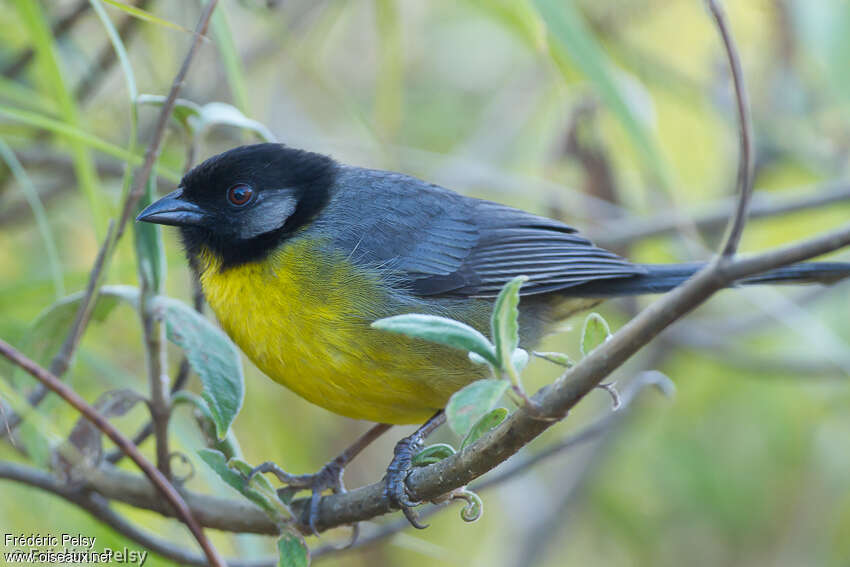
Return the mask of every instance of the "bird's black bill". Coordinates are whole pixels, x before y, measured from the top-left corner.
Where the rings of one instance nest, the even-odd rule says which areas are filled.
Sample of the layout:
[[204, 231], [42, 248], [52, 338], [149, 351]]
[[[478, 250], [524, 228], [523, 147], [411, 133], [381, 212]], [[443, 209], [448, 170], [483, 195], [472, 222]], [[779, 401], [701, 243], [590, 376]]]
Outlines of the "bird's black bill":
[[181, 198], [183, 191], [181, 187], [146, 207], [135, 219], [139, 221], [175, 226], [196, 225], [203, 223], [204, 217], [202, 209], [196, 205]]

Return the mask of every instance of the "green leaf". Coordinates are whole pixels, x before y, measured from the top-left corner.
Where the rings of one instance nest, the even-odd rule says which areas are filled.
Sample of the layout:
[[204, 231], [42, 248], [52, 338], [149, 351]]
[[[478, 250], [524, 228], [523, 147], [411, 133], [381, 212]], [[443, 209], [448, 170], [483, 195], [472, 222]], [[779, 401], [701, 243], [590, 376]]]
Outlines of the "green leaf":
[[[194, 136], [194, 127], [190, 120], [194, 120], [201, 116], [202, 110], [201, 106], [187, 99], [177, 98], [173, 107], [172, 116], [185, 129], [189, 132], [190, 136]], [[136, 99], [136, 104], [141, 105], [148, 105], [160, 107], [163, 105], [167, 97], [161, 95], [141, 94]]]
[[238, 458], [227, 459], [224, 454], [219, 451], [211, 449], [202, 449], [197, 453], [203, 461], [227, 484], [260, 507], [274, 520], [280, 523], [290, 520], [292, 516], [291, 511], [280, 501], [274, 488], [268, 479], [262, 475], [255, 475], [249, 483], [245, 481], [252, 468], [249, 464]]
[[[166, 266], [164, 246], [162, 236], [162, 228], [160, 224], [144, 223], [133, 223], [134, 239], [140, 277], [145, 281], [148, 288], [156, 294], [162, 293], [165, 279]], [[155, 173], [152, 172], [146, 184], [144, 193], [139, 202], [137, 213], [152, 203], [155, 195]]]
[[192, 30], [156, 16], [142, 9], [125, 3], [118, 0], [101, 0], [104, 2], [126, 13], [131, 16], [143, 21], [156, 24], [165, 27], [170, 28], [187, 33], [193, 33]]
[[47, 219], [46, 213], [35, 186], [15, 154], [4, 141], [0, 138], [0, 156], [9, 168], [32, 211], [42, 240], [45, 247], [47, 262], [50, 268], [55, 292], [57, 299], [65, 295], [62, 268], [54, 237]]
[[451, 500], [464, 499], [467, 503], [461, 511], [461, 518], [466, 522], [474, 522], [478, 520], [483, 513], [483, 502], [477, 494], [465, 488], [461, 488], [451, 493]]
[[195, 417], [208, 445], [224, 454], [227, 459], [235, 457], [241, 458], [242, 454], [240, 445], [231, 428], [223, 440], [217, 439], [214, 419], [207, 403], [204, 399], [192, 392], [185, 390], [180, 390], [173, 395], [171, 399], [173, 408], [182, 405], [191, 405], [195, 410]]
[[226, 6], [221, 5], [213, 12], [211, 24], [212, 30], [215, 40], [227, 78], [227, 83], [237, 107], [242, 111], [247, 111], [248, 98], [242, 63], [238, 50], [235, 45], [228, 20]]
[[430, 465], [440, 461], [452, 455], [456, 452], [452, 446], [444, 443], [437, 443], [424, 448], [412, 458], [411, 465], [414, 467], [422, 467]]
[[588, 315], [585, 321], [582, 333], [581, 346], [581, 353], [585, 356], [607, 340], [612, 335], [608, 324], [602, 316], [595, 312]]
[[[586, 23], [574, 1], [554, 0], [532, 0], [546, 26], [552, 40], [553, 59], [568, 58], [590, 81], [605, 104], [613, 113], [623, 126], [637, 152], [649, 166], [657, 181], [665, 188], [673, 187], [671, 175], [655, 140], [630, 103], [625, 83], [621, 78], [622, 74], [612, 63]], [[568, 69], [560, 65], [562, 72], [568, 80]]]
[[419, 338], [477, 354], [494, 367], [499, 367], [494, 347], [484, 335], [464, 323], [443, 317], [419, 314], [405, 314], [382, 319], [373, 322], [371, 326], [380, 330], [403, 334], [415, 338]]
[[472, 444], [485, 434], [494, 429], [504, 421], [508, 415], [508, 410], [502, 406], [491, 410], [479, 419], [471, 428], [461, 444], [461, 449]]
[[502, 24], [510, 31], [515, 34], [532, 48], [539, 51], [545, 50], [546, 38], [545, 26], [536, 10], [528, 2], [513, 0], [469, 0], [470, 4], [481, 10], [496, 21]]
[[278, 554], [279, 556], [278, 567], [308, 567], [310, 564], [310, 552], [302, 535], [290, 527], [282, 533], [277, 542]]
[[167, 337], [183, 349], [191, 366], [199, 376], [203, 385], [202, 396], [209, 406], [215, 424], [218, 439], [224, 439], [233, 421], [241, 408], [244, 397], [244, 378], [238, 352], [235, 346], [223, 332], [185, 303], [172, 298], [160, 296], [153, 299], [153, 308], [167, 324]]
[[512, 357], [519, 343], [518, 307], [519, 299], [519, 291], [523, 283], [529, 280], [527, 276], [521, 275], [510, 280], [501, 290], [496, 300], [491, 318], [491, 334], [495, 345], [496, 357], [499, 362], [498, 368], [513, 373], [514, 367]]
[[[240, 409], [244, 398], [244, 378], [238, 352], [235, 346], [223, 332], [185, 303], [173, 298], [157, 296], [152, 299], [153, 310], [166, 322], [169, 339], [183, 349], [191, 366], [200, 377], [203, 386], [202, 397], [207, 402], [214, 421], [218, 439], [223, 440]], [[57, 351], [73, 321], [80, 301], [85, 294], [81, 292], [67, 297], [55, 303], [38, 317], [22, 343], [26, 352], [39, 363]], [[137, 309], [139, 304], [139, 289], [131, 286], [102, 286], [92, 314], [92, 321], [104, 320], [119, 301], [125, 302]]]
[[[59, 300], [51, 305], [38, 316], [20, 342], [21, 350], [41, 365], [49, 365], [49, 359], [57, 354], [74, 320], [84, 293], [79, 292]], [[99, 294], [89, 319], [93, 322], [102, 322], [122, 300], [137, 305], [138, 289], [128, 286], [103, 286]], [[16, 370], [12, 373], [15, 377], [23, 371]]]
[[250, 130], [266, 142], [275, 142], [276, 138], [263, 124], [255, 120], [248, 118], [237, 108], [229, 104], [218, 102], [212, 102], [203, 106], [201, 112], [199, 119], [195, 126], [197, 132], [201, 134], [213, 126], [219, 125], [223, 125]]
[[534, 355], [553, 363], [568, 368], [570, 368], [576, 364], [567, 354], [556, 352], [549, 352], [546, 351], [542, 352], [534, 352]]
[[[66, 121], [61, 121], [42, 114], [0, 104], [0, 115], [33, 127], [47, 130], [53, 133], [61, 135], [71, 140], [78, 141], [84, 145], [137, 167], [142, 164], [143, 157], [95, 136]], [[181, 174], [161, 167], [160, 174], [166, 180], [176, 183], [180, 181]]]
[[[213, 102], [200, 106], [193, 102], [183, 99], [177, 99], [173, 116], [193, 137], [202, 135], [211, 127], [221, 125], [250, 130], [265, 142], [275, 142], [276, 138], [266, 126], [255, 120], [248, 118], [237, 108], [229, 104], [218, 102]], [[137, 103], [158, 106], [163, 106], [166, 96], [143, 94], [138, 97]]]
[[476, 423], [495, 406], [510, 384], [507, 380], [495, 379], [483, 379], [472, 383], [452, 395], [445, 409], [448, 424], [453, 431], [463, 438], [468, 434], [472, 427]]
[[520, 348], [516, 348], [513, 353], [511, 357], [511, 363], [516, 372], [518, 373], [523, 371], [527, 365], [529, 361], [529, 356], [528, 352], [524, 349]]
[[[56, 101], [61, 118], [72, 127], [79, 127], [82, 123], [77, 102], [63, 75], [61, 61], [55, 39], [52, 34], [48, 19], [39, 2], [28, 0], [17, 0], [16, 5], [21, 20], [27, 29], [31, 44], [36, 54], [35, 63], [39, 72], [33, 75], [42, 79], [44, 83], [39, 88]], [[93, 218], [95, 230], [105, 231], [107, 216], [106, 201], [99, 191], [100, 185], [93, 157], [88, 148], [73, 137], [68, 137], [74, 172], [78, 187], [87, 201], [87, 206]]]

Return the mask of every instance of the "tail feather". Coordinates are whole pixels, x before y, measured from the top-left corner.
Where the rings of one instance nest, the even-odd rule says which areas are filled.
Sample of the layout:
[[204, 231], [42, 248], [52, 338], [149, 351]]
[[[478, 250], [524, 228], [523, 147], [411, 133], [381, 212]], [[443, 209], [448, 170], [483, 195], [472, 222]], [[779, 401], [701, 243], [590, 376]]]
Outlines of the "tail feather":
[[[703, 267], [706, 263], [687, 263], [664, 265], [644, 265], [646, 273], [626, 278], [608, 279], [600, 279], [562, 290], [560, 293], [567, 296], [586, 297], [609, 297], [661, 293], [669, 291], [687, 280]], [[748, 285], [794, 283], [818, 283], [829, 284], [850, 277], [850, 263], [824, 262], [807, 262], [780, 268], [736, 282], [736, 285]]]

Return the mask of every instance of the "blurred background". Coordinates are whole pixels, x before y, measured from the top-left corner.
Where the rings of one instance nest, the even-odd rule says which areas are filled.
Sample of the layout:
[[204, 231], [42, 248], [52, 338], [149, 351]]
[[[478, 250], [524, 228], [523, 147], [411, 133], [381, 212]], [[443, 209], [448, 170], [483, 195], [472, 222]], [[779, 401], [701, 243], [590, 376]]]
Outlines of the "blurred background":
[[[264, 136], [363, 166], [402, 171], [462, 192], [559, 218], [634, 261], [659, 263], [708, 259], [722, 234], [739, 161], [737, 127], [727, 63], [709, 14], [700, 0], [572, 1], [444, 0], [222, 0], [180, 97], [199, 105], [226, 103], [229, 107], [204, 107], [208, 121], [193, 157], [177, 121], [169, 131], [158, 169], [160, 194], [172, 190], [187, 163]], [[462, 523], [456, 504], [429, 518], [428, 531], [406, 530], [378, 544], [320, 558], [326, 565], [673, 566], [850, 566], [850, 316], [846, 284], [831, 287], [753, 288], [723, 292], [661, 337], [614, 376], [621, 390], [644, 371], [656, 368], [677, 384], [672, 400], [647, 387], [598, 436], [482, 493], [486, 512], [477, 524]], [[58, 298], [83, 288], [109, 219], [117, 213], [125, 163], [143, 152], [158, 112], [156, 105], [139, 105], [139, 144], [132, 147], [127, 83], [104, 26], [86, 0], [0, 0], [0, 188], [0, 338], [20, 345], [37, 315]], [[776, 246], [842, 225], [850, 212], [847, 173], [850, 140], [850, 4], [843, 0], [752, 0], [725, 2], [750, 93], [757, 150], [755, 212], [742, 241], [744, 253]], [[274, 461], [293, 473], [313, 472], [368, 427], [312, 406], [263, 377], [246, 359], [247, 398], [234, 427], [248, 462]], [[126, 0], [156, 17], [144, 21], [109, 3], [101, 5], [126, 46], [139, 94], [165, 95], [188, 47], [202, 5], [196, 1]], [[139, 316], [121, 306], [87, 332], [67, 380], [89, 400], [115, 387], [147, 391]], [[138, 547], [70, 504], [34, 489], [2, 480], [0, 487], [0, 524], [7, 531], [28, 533], [73, 531], [97, 536], [99, 545]], [[187, 411], [180, 410], [171, 423], [175, 448], [188, 455], [195, 469], [188, 488], [236, 497], [194, 455], [204, 442]], [[574, 434], [612, 411], [609, 396], [596, 390], [566, 419], [515, 457], [520, 460]], [[349, 488], [379, 480], [404, 427], [383, 438], [347, 469]], [[166, 229], [167, 293], [191, 303], [191, 280], [174, 231]], [[27, 423], [51, 439], [66, 437], [78, 415], [51, 397]], [[212, 539], [224, 554], [260, 558], [273, 552], [272, 538], [214, 533]], [[124, 237], [108, 274], [109, 283], [138, 285], [131, 237]], [[194, 546], [185, 531], [154, 514], [117, 506], [132, 519], [187, 546]], [[608, 303], [600, 310], [615, 329], [653, 298]], [[542, 348], [577, 354], [582, 318], [577, 318]], [[26, 395], [34, 384], [3, 365], [3, 398]], [[556, 379], [558, 368], [536, 359], [525, 375], [532, 390]], [[147, 419], [139, 406], [115, 422], [129, 434]], [[46, 465], [3, 442], [0, 459]], [[307, 540], [313, 548], [346, 539], [345, 529]], [[13, 173], [8, 166], [10, 152], [22, 166]], [[171, 564], [153, 555], [145, 565]]]

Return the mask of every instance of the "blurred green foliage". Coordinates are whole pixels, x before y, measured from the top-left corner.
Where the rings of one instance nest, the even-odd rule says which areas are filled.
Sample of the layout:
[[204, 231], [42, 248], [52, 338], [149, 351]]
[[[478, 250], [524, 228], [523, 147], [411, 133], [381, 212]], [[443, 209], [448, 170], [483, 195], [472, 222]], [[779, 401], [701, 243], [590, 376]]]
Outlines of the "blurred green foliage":
[[[737, 165], [737, 138], [725, 58], [707, 12], [699, 0], [547, 1], [288, 0], [267, 8], [261, 0], [223, 0], [181, 97], [198, 104], [228, 102], [288, 144], [334, 155], [342, 161], [410, 173], [460, 191], [555, 216], [600, 235], [612, 223], [679, 209], [696, 211], [731, 192]], [[609, 436], [566, 453], [495, 489], [482, 492], [488, 512], [475, 524], [463, 524], [453, 512], [435, 516], [427, 532], [404, 532], [380, 545], [325, 560], [337, 565], [752, 566], [845, 566], [850, 556], [850, 385], [850, 325], [845, 285], [812, 296], [811, 290], [753, 288], [723, 293], [613, 376], [625, 382], [644, 368], [658, 368], [679, 384], [674, 403], [647, 394]], [[0, 0], [0, 138], [13, 150], [44, 206], [68, 293], [82, 290], [108, 218], [117, 212], [125, 160], [137, 164], [158, 108], [139, 107], [140, 144], [133, 147], [125, 77], [119, 64], [100, 68], [100, 53], [112, 49], [106, 28], [90, 8], [60, 37], [49, 26], [77, 8], [75, 0]], [[844, 0], [758, 0], [727, 3], [751, 95], [758, 153], [756, 187], [769, 196], [813, 193], [824, 183], [846, 178], [850, 140], [850, 95], [846, 63], [850, 58], [850, 9]], [[235, 425], [247, 462], [276, 461], [292, 472], [313, 472], [366, 427], [312, 406], [262, 376], [246, 360], [247, 399]], [[56, 282], [41, 229], [27, 202], [28, 181], [0, 165], [0, 336], [20, 347], [32, 322], [55, 300]], [[147, 389], [138, 316], [119, 306], [106, 321], [90, 327], [67, 380], [90, 401], [109, 388]], [[135, 546], [68, 503], [34, 489], [0, 480], [0, 524], [18, 533], [77, 531], [98, 538], [98, 546]], [[192, 37], [187, 32], [140, 19], [125, 29], [127, 14], [110, 3], [103, 9], [123, 36], [139, 94], [164, 95]], [[785, 243], [846, 222], [850, 206], [836, 205], [749, 224], [743, 241], [744, 252]], [[707, 259], [718, 233], [683, 234], [637, 242], [621, 252], [643, 263]], [[187, 412], [177, 411], [172, 423], [174, 448], [192, 456], [195, 472], [190, 488], [237, 496], [194, 456], [204, 441]], [[539, 450], [611, 409], [602, 391], [592, 396], [527, 450]], [[397, 437], [389, 436], [368, 449], [345, 474], [349, 487], [380, 479]], [[189, 301], [191, 284], [174, 231], [164, 230], [169, 295]], [[175, 124], [158, 167], [160, 193], [172, 187], [186, 160], [186, 136]], [[274, 539], [215, 533], [212, 538], [224, 554], [251, 557], [275, 553]], [[196, 158], [257, 139], [252, 132], [218, 125], [205, 131]], [[183, 28], [193, 28], [200, 2], [147, 1], [145, 11]], [[111, 284], [138, 284], [132, 243], [124, 237], [108, 274]], [[191, 547], [189, 535], [158, 515], [117, 506], [134, 521]], [[54, 431], [67, 434], [78, 416], [52, 397], [42, 408]], [[540, 350], [566, 352], [577, 360], [581, 319], [566, 333], [549, 338]], [[558, 368], [534, 359], [522, 376], [529, 392], [552, 380]], [[648, 298], [603, 306], [615, 330]], [[142, 407], [115, 421], [125, 431], [134, 432], [146, 419]], [[15, 72], [14, 63], [30, 48], [35, 60]], [[1, 445], [0, 459], [22, 460], [13, 447]], [[97, 87], [80, 97], [78, 86], [94, 77]], [[16, 376], [15, 388], [25, 394], [33, 384]], [[170, 564], [155, 555], [145, 565]]]

